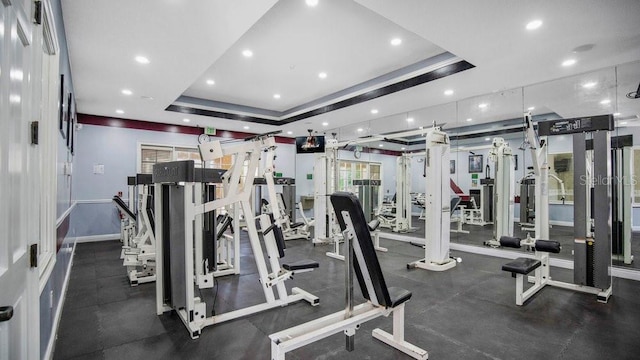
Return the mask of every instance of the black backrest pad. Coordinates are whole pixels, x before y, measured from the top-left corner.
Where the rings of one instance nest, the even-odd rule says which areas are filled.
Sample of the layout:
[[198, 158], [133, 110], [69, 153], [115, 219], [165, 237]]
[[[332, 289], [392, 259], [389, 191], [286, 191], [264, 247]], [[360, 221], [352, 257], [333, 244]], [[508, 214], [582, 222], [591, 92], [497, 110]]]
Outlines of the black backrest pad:
[[455, 210], [460, 203], [461, 202], [461, 198], [459, 197], [452, 197], [451, 200], [450, 206], [450, 210], [451, 212], [455, 211]]
[[131, 211], [126, 204], [122, 200], [119, 196], [114, 196], [113, 199], [119, 209], [122, 211], [129, 217], [133, 220], [136, 220], [136, 215], [131, 212]]
[[[354, 260], [353, 267], [364, 297], [375, 304], [387, 307], [391, 307], [391, 300], [373, 244], [361, 204], [356, 196], [350, 193], [344, 192], [336, 192], [330, 196], [335, 213], [342, 231], [346, 230], [346, 224], [342, 214], [343, 211], [347, 211], [351, 219], [355, 233], [355, 237], [352, 241], [354, 250]], [[370, 291], [375, 292], [372, 297]]]

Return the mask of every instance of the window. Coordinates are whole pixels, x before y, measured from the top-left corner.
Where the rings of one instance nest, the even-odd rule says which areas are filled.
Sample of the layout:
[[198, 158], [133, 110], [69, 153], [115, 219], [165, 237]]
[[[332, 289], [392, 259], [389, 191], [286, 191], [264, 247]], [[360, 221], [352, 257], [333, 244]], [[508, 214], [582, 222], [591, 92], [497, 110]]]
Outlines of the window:
[[146, 174], [151, 174], [153, 171], [153, 165], [157, 163], [172, 161], [173, 159], [173, 147], [152, 146], [146, 145], [141, 145], [141, 157], [140, 172]]
[[346, 191], [354, 193], [357, 193], [357, 189], [353, 185], [353, 180], [368, 179], [381, 180], [381, 163], [372, 163], [360, 161], [353, 161], [339, 160], [339, 172], [338, 191]]

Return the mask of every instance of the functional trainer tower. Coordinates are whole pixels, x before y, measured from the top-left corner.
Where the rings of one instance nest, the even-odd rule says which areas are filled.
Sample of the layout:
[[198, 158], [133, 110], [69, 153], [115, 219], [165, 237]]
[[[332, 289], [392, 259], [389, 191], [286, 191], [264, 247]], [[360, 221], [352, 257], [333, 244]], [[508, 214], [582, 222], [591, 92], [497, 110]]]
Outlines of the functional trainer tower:
[[456, 259], [451, 258], [449, 254], [450, 236], [450, 222], [451, 210], [449, 166], [450, 152], [450, 141], [448, 135], [437, 127], [427, 130], [426, 141], [425, 174], [426, 187], [425, 202], [425, 258], [408, 264], [407, 269], [416, 267], [434, 271], [443, 271], [455, 267]]
[[493, 239], [486, 242], [485, 245], [496, 246], [500, 246], [499, 239], [503, 236], [513, 236], [513, 232], [514, 186], [514, 182], [515, 172], [512, 151], [507, 142], [505, 142], [503, 138], [497, 137], [493, 139], [492, 147], [489, 152], [489, 158], [494, 162], [495, 175], [493, 216], [494, 226], [494, 234]]

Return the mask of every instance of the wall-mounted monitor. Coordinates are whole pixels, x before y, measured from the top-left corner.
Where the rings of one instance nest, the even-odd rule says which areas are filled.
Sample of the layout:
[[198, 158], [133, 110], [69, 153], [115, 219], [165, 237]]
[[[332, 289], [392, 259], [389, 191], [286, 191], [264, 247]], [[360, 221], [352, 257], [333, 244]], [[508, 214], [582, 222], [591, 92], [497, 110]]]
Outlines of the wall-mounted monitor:
[[325, 152], [325, 136], [308, 135], [310, 136], [296, 137], [296, 151], [298, 154], [313, 153], [321, 153]]

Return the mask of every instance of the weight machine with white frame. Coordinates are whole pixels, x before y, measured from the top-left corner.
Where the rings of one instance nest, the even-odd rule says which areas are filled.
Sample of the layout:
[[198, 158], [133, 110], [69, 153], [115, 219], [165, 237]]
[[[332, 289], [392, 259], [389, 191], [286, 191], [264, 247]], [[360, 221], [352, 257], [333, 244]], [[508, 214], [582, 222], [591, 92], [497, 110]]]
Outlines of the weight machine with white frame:
[[507, 142], [505, 142], [503, 138], [497, 137], [493, 139], [492, 146], [489, 152], [489, 158], [494, 164], [495, 181], [494, 186], [494, 204], [493, 208], [494, 214], [494, 218], [493, 239], [485, 242], [485, 245], [496, 247], [500, 246], [499, 239], [503, 236], [513, 237], [514, 211], [514, 184], [515, 172], [512, 151]]
[[[310, 262], [280, 265], [279, 258], [284, 256], [282, 247], [277, 244], [277, 235], [281, 235], [281, 220], [273, 180], [275, 140], [271, 134], [263, 134], [223, 148], [220, 141], [207, 142], [198, 146], [204, 163], [228, 155], [235, 155], [233, 166], [223, 175], [224, 197], [202, 203], [194, 193], [197, 173], [201, 171], [204, 179], [207, 169], [193, 169], [193, 161], [162, 163], [154, 165], [155, 205], [157, 217], [160, 221], [156, 221], [157, 253], [156, 310], [158, 315], [174, 309], [187, 328], [192, 338], [197, 338], [204, 327], [231, 320], [273, 308], [304, 300], [315, 306], [320, 303], [317, 297], [297, 287], [292, 288], [292, 294], [288, 294], [284, 281], [291, 278], [295, 273], [308, 271], [318, 265]], [[201, 231], [195, 231], [201, 223], [199, 219], [210, 212], [230, 206], [240, 206], [245, 217], [249, 239], [256, 263], [260, 284], [266, 299], [264, 303], [224, 313], [207, 316], [206, 304], [202, 298], [194, 296], [196, 289], [214, 288], [214, 274], [203, 256]], [[259, 219], [269, 266], [265, 260], [250, 200], [253, 181], [263, 153], [266, 157], [267, 163], [264, 173], [274, 216], [273, 222], [267, 215], [261, 215]], [[241, 182], [245, 162], [248, 163], [245, 179]], [[179, 200], [171, 202], [171, 198]]]

